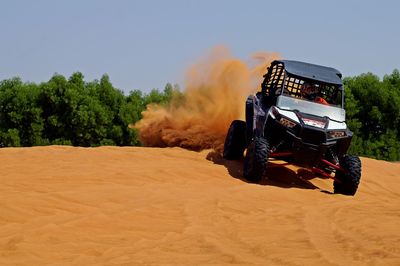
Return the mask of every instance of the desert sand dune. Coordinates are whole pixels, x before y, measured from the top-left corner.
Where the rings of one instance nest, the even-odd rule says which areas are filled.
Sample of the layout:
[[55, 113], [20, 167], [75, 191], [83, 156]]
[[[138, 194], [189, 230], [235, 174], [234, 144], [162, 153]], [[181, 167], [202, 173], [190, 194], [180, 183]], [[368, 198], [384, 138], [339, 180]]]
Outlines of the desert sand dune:
[[268, 179], [260, 184], [250, 184], [241, 179], [241, 162], [226, 162], [210, 151], [193, 152], [177, 148], [118, 148], [114, 147], [82, 148], [53, 146], [29, 148], [6, 148], [0, 150], [1, 171], [0, 176], [0, 265], [226, 265], [230, 264], [247, 265], [400, 265], [400, 164], [363, 158], [362, 183], [355, 197], [332, 194], [332, 180], [316, 177], [307, 171], [293, 167], [277, 168], [278, 162], [270, 163]]

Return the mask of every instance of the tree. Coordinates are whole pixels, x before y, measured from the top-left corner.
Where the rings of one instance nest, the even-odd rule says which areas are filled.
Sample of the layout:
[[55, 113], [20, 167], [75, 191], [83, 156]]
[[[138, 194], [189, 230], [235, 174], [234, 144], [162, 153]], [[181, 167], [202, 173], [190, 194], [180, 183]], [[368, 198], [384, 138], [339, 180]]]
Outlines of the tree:
[[38, 89], [37, 85], [30, 83], [23, 84], [19, 78], [14, 78], [9, 80], [5, 80], [0, 83], [0, 142], [7, 146], [25, 146], [42, 145], [44, 142], [41, 136], [44, 124], [43, 118], [41, 117], [42, 111], [36, 104], [36, 100], [38, 95]]
[[346, 107], [348, 126], [354, 133], [353, 141], [350, 148], [350, 152], [365, 156], [388, 160], [400, 160], [400, 151], [399, 147], [400, 133], [399, 129], [400, 123], [400, 75], [398, 70], [394, 70], [391, 75], [386, 75], [382, 81], [376, 76], [370, 73], [364, 74], [354, 77], [344, 79], [346, 90]]

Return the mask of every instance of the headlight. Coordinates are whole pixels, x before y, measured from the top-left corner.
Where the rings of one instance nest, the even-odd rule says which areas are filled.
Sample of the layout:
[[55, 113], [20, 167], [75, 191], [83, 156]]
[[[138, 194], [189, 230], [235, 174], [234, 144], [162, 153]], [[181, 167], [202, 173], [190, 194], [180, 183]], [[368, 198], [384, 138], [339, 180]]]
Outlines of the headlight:
[[345, 131], [332, 131], [328, 132], [329, 137], [332, 138], [336, 138], [345, 137], [346, 135]]
[[[279, 110], [278, 112], [278, 108], [274, 106], [273, 105], [270, 109], [269, 113], [271, 117], [277, 121], [282, 125], [288, 128], [292, 128], [296, 126], [298, 124], [292, 119], [297, 119], [297, 116], [291, 111], [283, 110]], [[283, 114], [280, 113], [282, 112]]]
[[292, 127], [296, 126], [296, 123], [289, 120], [283, 117], [281, 117], [281, 120], [280, 118], [279, 123], [286, 127], [290, 128], [294, 128]]
[[324, 121], [312, 119], [302, 117], [302, 119], [304, 123], [305, 124], [311, 126], [320, 128], [324, 128], [326, 124], [326, 122]]

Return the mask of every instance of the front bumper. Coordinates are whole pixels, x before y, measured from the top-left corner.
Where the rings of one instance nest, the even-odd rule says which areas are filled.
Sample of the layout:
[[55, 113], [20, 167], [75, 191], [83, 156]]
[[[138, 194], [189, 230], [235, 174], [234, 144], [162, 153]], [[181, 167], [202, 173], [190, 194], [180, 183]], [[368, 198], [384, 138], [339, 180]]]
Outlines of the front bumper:
[[[334, 138], [328, 138], [328, 130], [305, 125], [297, 125], [295, 128], [289, 129], [285, 127], [275, 120], [270, 120], [265, 129], [273, 129], [267, 133], [268, 138], [272, 140], [272, 142], [276, 144], [283, 141], [284, 145], [279, 146], [276, 151], [279, 152], [289, 151], [293, 155], [288, 158], [293, 163], [302, 166], [309, 167], [316, 166], [325, 158], [333, 152], [336, 156], [340, 157], [346, 153], [351, 141], [352, 133], [348, 130], [346, 137]], [[273, 134], [270, 133], [274, 130]]]
[[299, 165], [312, 166], [317, 165], [325, 155], [329, 148], [336, 146], [336, 141], [317, 144], [308, 143], [303, 141], [302, 138], [298, 137], [291, 132], [287, 131], [287, 137], [292, 144], [293, 154], [293, 162]]

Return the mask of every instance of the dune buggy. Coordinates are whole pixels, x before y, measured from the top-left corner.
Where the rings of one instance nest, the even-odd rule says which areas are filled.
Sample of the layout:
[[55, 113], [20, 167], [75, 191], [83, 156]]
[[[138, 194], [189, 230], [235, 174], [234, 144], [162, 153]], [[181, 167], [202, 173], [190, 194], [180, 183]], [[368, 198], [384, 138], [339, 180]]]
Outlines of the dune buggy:
[[231, 124], [225, 140], [223, 156], [229, 160], [241, 159], [246, 148], [243, 173], [244, 177], [251, 182], [259, 182], [263, 177], [267, 168], [269, 158], [279, 159], [298, 166], [307, 168], [320, 175], [334, 179], [334, 193], [349, 195], [354, 195], [357, 191], [361, 175], [361, 162], [358, 156], [346, 154], [353, 135], [345, 123], [344, 96], [344, 88], [341, 74], [337, 69], [291, 60], [276, 60], [271, 63], [261, 85], [261, 91], [248, 97], [245, 106], [245, 113], [246, 121], [234, 120]]

